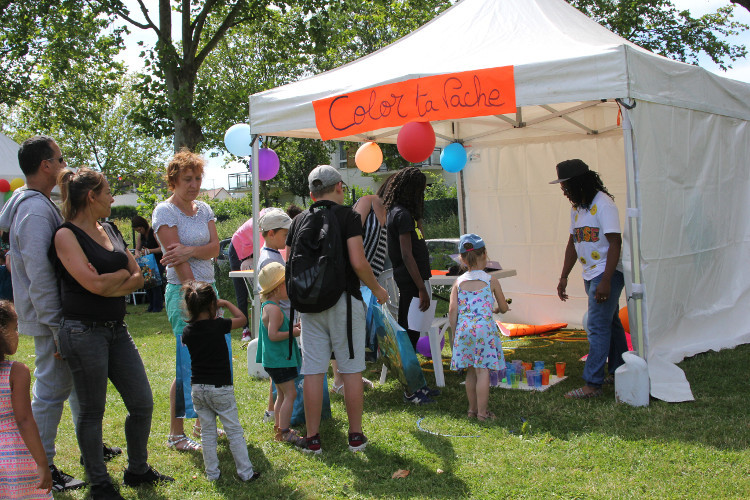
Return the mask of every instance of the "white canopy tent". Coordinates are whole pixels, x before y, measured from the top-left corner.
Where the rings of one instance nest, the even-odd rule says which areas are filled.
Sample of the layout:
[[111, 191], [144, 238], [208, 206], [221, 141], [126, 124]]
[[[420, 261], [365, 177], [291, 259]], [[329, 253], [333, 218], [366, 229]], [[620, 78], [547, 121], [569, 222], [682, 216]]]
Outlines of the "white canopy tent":
[[[743, 271], [750, 258], [750, 104], [750, 85], [715, 76], [700, 68], [659, 57], [611, 33], [561, 0], [463, 0], [423, 27], [391, 45], [340, 68], [250, 97], [250, 121], [252, 134], [319, 138], [312, 101], [358, 90], [421, 77], [504, 66], [514, 66], [516, 113], [432, 122], [440, 146], [459, 140], [472, 156], [458, 181], [462, 230], [479, 233], [486, 239], [491, 256], [519, 275], [503, 281], [504, 292], [515, 299], [507, 321], [538, 323], [565, 321], [579, 326], [586, 307], [582, 280], [571, 280], [570, 301], [561, 303], [555, 293], [567, 237], [570, 206], [556, 185], [550, 185], [558, 161], [579, 157], [600, 173], [623, 217], [623, 256], [631, 331], [640, 353], [648, 360], [652, 395], [667, 401], [692, 400], [689, 384], [675, 363], [693, 354], [750, 342], [750, 322], [744, 320], [750, 299], [750, 271]], [[342, 138], [353, 141], [396, 142], [398, 128], [384, 128]]]
[[10, 181], [16, 178], [23, 178], [23, 174], [18, 163], [18, 159], [17, 155], [20, 147], [17, 143], [0, 132], [0, 178]]

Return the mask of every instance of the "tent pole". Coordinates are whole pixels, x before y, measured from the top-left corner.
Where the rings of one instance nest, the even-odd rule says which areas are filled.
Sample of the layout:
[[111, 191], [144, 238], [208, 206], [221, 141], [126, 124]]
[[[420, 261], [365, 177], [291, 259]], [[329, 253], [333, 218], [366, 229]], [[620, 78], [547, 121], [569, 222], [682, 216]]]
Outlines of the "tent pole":
[[260, 314], [260, 298], [255, 285], [259, 273], [258, 264], [260, 251], [259, 246], [255, 243], [260, 241], [259, 227], [258, 222], [259, 204], [259, 150], [260, 136], [256, 134], [251, 134], [252, 154], [251, 162], [252, 188], [252, 205], [253, 227], [253, 266], [255, 278], [252, 281], [253, 291], [252, 295], [253, 299], [253, 311], [250, 328], [254, 339], [258, 338], [258, 329]]
[[635, 106], [634, 102], [632, 107], [620, 106], [623, 118], [622, 126], [624, 137], [627, 185], [627, 219], [630, 231], [630, 245], [632, 282], [631, 297], [634, 302], [635, 322], [629, 322], [636, 327], [636, 333], [638, 341], [638, 355], [646, 360], [646, 353], [644, 339], [645, 330], [643, 310], [643, 288], [640, 263], [641, 262], [639, 236], [640, 209], [638, 204], [636, 183], [635, 179], [636, 167], [635, 143], [632, 125], [629, 116], [628, 110]]
[[[456, 173], [458, 211], [459, 227], [459, 236], [466, 233], [466, 220], [465, 197], [463, 169]], [[459, 141], [460, 134], [459, 131], [459, 123], [455, 120], [452, 125], [454, 141]]]

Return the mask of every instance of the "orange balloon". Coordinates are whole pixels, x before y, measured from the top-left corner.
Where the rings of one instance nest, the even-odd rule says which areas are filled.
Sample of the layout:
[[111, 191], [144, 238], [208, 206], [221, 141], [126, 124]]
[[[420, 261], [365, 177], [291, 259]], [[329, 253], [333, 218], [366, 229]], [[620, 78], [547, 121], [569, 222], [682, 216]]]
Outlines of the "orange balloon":
[[371, 173], [377, 171], [383, 163], [383, 156], [382, 151], [378, 145], [374, 142], [366, 142], [360, 146], [355, 155], [355, 163], [360, 170], [366, 173]]
[[624, 307], [620, 310], [618, 315], [621, 322], [625, 331], [625, 332], [629, 332], [630, 328], [629, 327], [629, 319], [628, 310], [627, 306], [625, 307]]

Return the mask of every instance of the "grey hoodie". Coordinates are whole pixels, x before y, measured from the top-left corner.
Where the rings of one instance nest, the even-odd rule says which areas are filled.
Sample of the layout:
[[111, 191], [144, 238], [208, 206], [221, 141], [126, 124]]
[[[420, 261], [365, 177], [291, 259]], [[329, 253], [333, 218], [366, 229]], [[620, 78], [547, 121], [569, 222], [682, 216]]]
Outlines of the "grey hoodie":
[[15, 306], [18, 317], [18, 333], [33, 336], [52, 335], [53, 331], [58, 329], [61, 317], [61, 307], [59, 287], [52, 264], [48, 258], [48, 252], [55, 230], [64, 222], [58, 207], [41, 192], [20, 187], [4, 205], [0, 214], [0, 231], [10, 231], [10, 240], [11, 272]]

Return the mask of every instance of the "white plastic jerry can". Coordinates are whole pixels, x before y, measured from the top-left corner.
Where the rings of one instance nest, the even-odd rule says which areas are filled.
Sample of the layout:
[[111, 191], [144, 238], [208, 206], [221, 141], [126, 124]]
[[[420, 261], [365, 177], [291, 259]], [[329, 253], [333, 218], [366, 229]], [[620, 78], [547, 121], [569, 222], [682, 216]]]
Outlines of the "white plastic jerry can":
[[263, 378], [267, 378], [269, 377], [267, 373], [261, 364], [256, 362], [256, 356], [258, 344], [258, 339], [256, 338], [249, 342], [247, 348], [247, 366], [248, 374], [252, 377]]
[[624, 364], [617, 368], [615, 372], [615, 397], [618, 402], [626, 403], [636, 407], [649, 405], [650, 383], [647, 364], [645, 360], [637, 355], [633, 350], [622, 354]]

